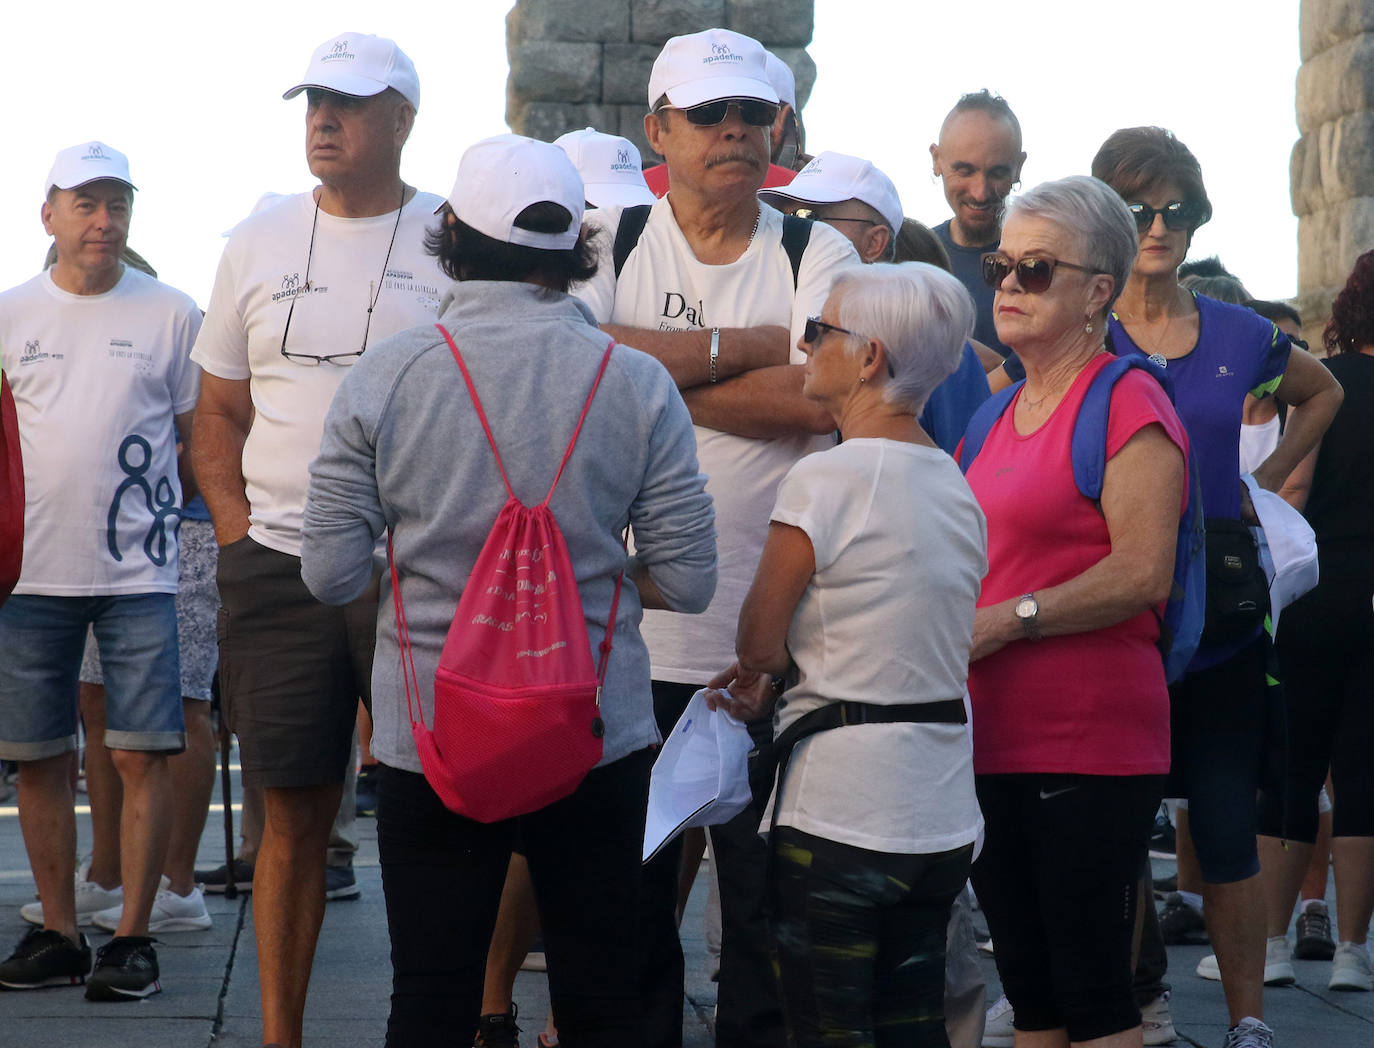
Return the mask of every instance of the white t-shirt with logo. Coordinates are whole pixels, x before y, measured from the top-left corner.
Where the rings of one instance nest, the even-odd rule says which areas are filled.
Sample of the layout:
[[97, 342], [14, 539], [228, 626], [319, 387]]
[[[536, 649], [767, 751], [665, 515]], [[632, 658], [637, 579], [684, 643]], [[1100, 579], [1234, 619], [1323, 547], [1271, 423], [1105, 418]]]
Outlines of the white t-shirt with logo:
[[[622, 209], [599, 209], [588, 214], [588, 226], [600, 226], [598, 275], [572, 290], [590, 306], [599, 322], [673, 331], [777, 325], [790, 329], [792, 363], [802, 363], [805, 357], [795, 346], [807, 317], [820, 314], [836, 274], [859, 261], [852, 244], [832, 227], [814, 222], [794, 290], [790, 261], [781, 244], [782, 213], [764, 204], [754, 239], [736, 262], [712, 266], [699, 262], [675, 221], [667, 196], [655, 202], [638, 244], [627, 258], [617, 283], [611, 253]], [[711, 606], [700, 616], [648, 610], [641, 629], [650, 650], [652, 676], [657, 680], [701, 684], [734, 661], [734, 640], [739, 610], [757, 568], [778, 482], [801, 456], [834, 443], [830, 437], [801, 436], [768, 440], [746, 438], [699, 426], [695, 428], [700, 464], [715, 504], [718, 539], [718, 585]]]
[[[771, 519], [800, 528], [811, 540], [817, 568], [797, 606], [787, 637], [800, 677], [778, 703], [777, 732], [811, 710], [838, 700], [890, 705], [959, 700], [965, 693], [975, 608], [986, 569], [986, 521], [958, 466], [940, 449], [881, 439], [854, 439], [798, 462], [780, 485]], [[777, 823], [856, 847], [902, 854], [943, 852], [973, 842], [982, 825], [975, 794], [970, 732], [960, 723], [894, 723], [844, 727], [811, 735], [793, 750]]]
[[188, 358], [201, 322], [200, 310], [188, 296], [128, 266], [114, 289], [99, 295], [73, 295], [54, 284], [49, 270], [0, 295], [0, 357], [15, 397], [25, 474], [25, 530], [23, 568], [15, 593], [57, 596], [176, 593], [178, 572], [176, 535], [182, 498], [176, 463], [174, 416], [195, 408], [201, 374]]
[[[309, 463], [318, 455], [325, 414], [347, 367], [324, 363], [311, 367], [281, 355], [290, 304], [295, 300], [285, 347], [288, 352], [322, 355], [354, 353], [363, 347], [365, 331], [369, 347], [400, 331], [436, 320], [440, 299], [452, 283], [422, 246], [426, 230], [438, 222], [432, 213], [443, 199], [419, 192], [403, 207], [398, 227], [396, 212], [367, 218], [341, 218], [319, 210], [312, 252], [311, 237], [317, 211], [312, 193], [297, 194], [245, 220], [232, 231], [221, 259], [207, 315], [191, 357], [208, 373], [229, 380], [249, 379], [254, 416], [241, 461], [250, 509], [250, 535], [263, 546], [298, 556]], [[375, 297], [376, 304], [368, 324], [368, 307]]]

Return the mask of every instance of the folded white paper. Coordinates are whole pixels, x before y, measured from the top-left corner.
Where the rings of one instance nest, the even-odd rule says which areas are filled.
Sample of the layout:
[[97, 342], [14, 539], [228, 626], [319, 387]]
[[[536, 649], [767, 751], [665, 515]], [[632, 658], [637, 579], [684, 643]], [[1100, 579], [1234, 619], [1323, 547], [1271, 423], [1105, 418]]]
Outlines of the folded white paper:
[[748, 779], [748, 755], [753, 745], [745, 725], [725, 712], [707, 708], [704, 689], [695, 693], [667, 739], [652, 769], [642, 857], [646, 863], [686, 827], [714, 825], [728, 821], [747, 807], [751, 798]]

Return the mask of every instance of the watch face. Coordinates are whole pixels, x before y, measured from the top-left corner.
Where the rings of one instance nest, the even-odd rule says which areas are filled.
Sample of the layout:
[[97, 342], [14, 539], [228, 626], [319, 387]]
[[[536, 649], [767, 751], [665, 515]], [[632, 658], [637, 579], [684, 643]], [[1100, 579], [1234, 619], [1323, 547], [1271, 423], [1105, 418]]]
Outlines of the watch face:
[[1015, 614], [1020, 618], [1028, 618], [1035, 615], [1038, 611], [1038, 604], [1033, 597], [1025, 597], [1018, 602], [1015, 608]]

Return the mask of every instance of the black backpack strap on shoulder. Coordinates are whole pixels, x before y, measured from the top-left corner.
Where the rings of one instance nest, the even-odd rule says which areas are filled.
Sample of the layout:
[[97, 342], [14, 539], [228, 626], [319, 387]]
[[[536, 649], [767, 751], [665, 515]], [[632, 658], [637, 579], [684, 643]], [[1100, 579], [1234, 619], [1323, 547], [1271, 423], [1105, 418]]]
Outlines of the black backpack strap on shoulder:
[[799, 283], [799, 273], [803, 257], [811, 236], [812, 221], [793, 215], [784, 215], [781, 243], [789, 258], [795, 290]]
[[629, 255], [638, 243], [653, 205], [644, 204], [627, 207], [622, 211], [614, 242], [613, 253], [614, 272], [617, 280]]

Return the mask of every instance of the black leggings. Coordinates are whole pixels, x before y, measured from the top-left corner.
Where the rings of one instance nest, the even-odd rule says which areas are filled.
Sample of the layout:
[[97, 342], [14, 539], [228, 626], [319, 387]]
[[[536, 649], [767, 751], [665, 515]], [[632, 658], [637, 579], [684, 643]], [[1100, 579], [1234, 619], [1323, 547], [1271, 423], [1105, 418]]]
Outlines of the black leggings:
[[986, 825], [986, 843], [973, 869], [973, 882], [996, 946], [995, 956], [1004, 991], [1015, 1010], [1015, 1028], [1028, 1032], [1066, 1028], [1070, 1042], [1086, 1041], [1131, 1029], [1141, 1022], [1133, 991], [1132, 944], [1141, 870], [1146, 859], [1148, 835], [1160, 796], [1162, 777], [1043, 774], [977, 775], [977, 790]]
[[[1335, 577], [1324, 581], [1282, 613], [1277, 641], [1288, 710], [1289, 754], [1287, 802], [1289, 811], [1289, 835], [1297, 841], [1314, 842], [1318, 826], [1317, 797], [1330, 767], [1336, 801], [1333, 807], [1333, 836], [1374, 837], [1374, 687], [1374, 579]], [[1260, 811], [1260, 832], [1268, 836], [1282, 836], [1282, 812], [1275, 798], [1265, 795]]]
[[777, 957], [785, 1019], [793, 1048], [944, 1048], [948, 1046], [943, 1014], [946, 930], [953, 901], [967, 880], [973, 845], [937, 854], [888, 854], [845, 845], [786, 827], [777, 827], [775, 851]]
[[484, 825], [448, 811], [421, 775], [381, 765], [378, 786], [378, 840], [391, 943], [393, 988], [386, 1044], [392, 1048], [471, 1045], [479, 1017], [485, 965], [517, 824], [530, 868], [549, 964], [550, 996], [562, 1043], [571, 1048], [615, 1048], [643, 1042], [637, 955], [637, 918], [642, 840], [653, 751], [643, 750], [592, 771], [571, 796], [517, 820]]

